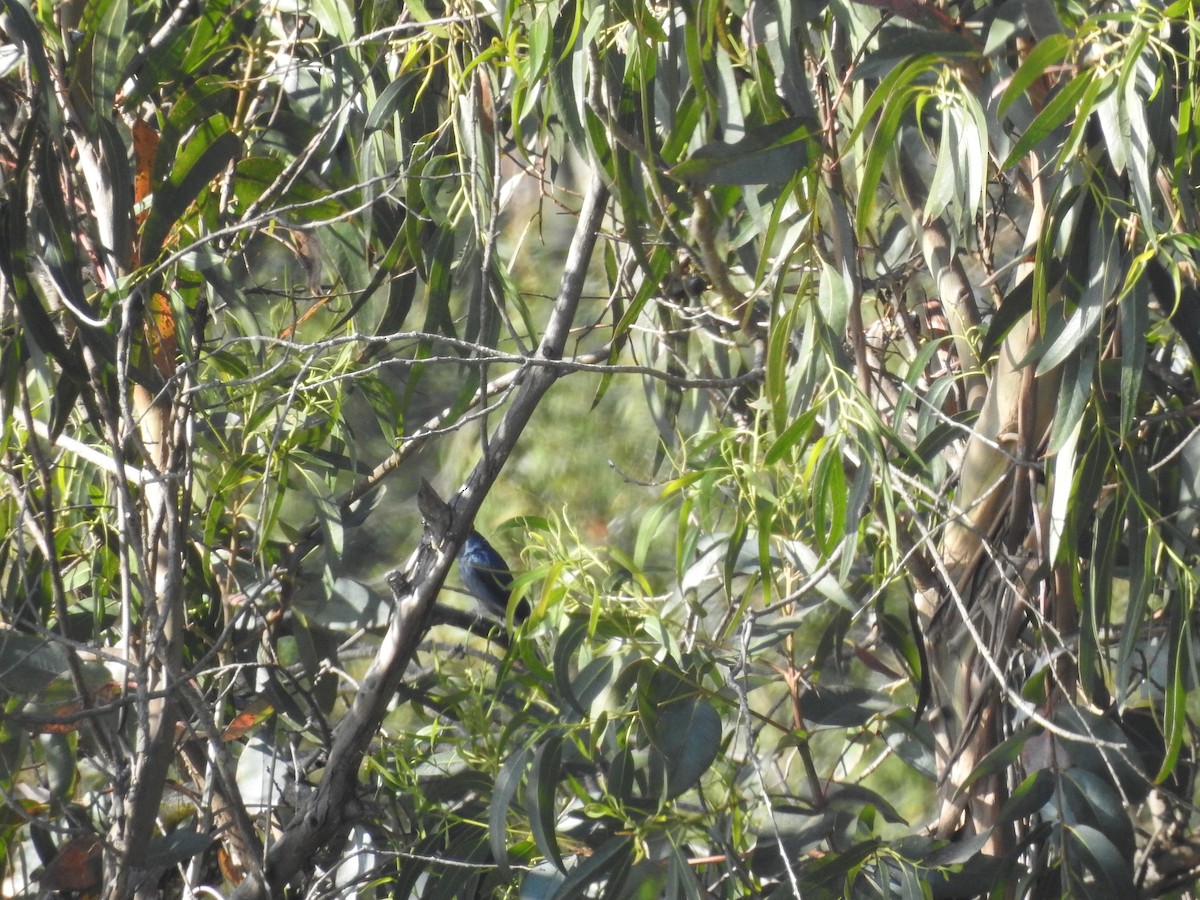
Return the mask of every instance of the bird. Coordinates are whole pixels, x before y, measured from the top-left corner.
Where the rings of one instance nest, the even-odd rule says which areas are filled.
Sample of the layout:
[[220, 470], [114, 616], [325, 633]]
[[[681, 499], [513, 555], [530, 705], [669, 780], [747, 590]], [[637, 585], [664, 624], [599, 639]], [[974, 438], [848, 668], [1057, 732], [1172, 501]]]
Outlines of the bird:
[[[507, 564], [497, 551], [479, 532], [472, 530], [467, 536], [457, 557], [459, 575], [463, 585], [469, 593], [482, 603], [486, 610], [504, 619], [512, 590], [513, 577]], [[530, 611], [529, 605], [523, 598], [514, 609], [514, 622], [520, 624], [528, 618]]]

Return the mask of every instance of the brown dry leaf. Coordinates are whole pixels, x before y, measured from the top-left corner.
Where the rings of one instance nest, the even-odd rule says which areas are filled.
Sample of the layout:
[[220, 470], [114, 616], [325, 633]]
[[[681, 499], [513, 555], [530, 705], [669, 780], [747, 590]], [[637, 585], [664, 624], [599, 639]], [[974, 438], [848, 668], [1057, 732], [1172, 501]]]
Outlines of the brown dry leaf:
[[[27, 728], [32, 734], [63, 734], [77, 730], [79, 726], [78, 722], [52, 722], [28, 721]], [[83, 710], [84, 706], [82, 701], [76, 700], [55, 707], [44, 715], [48, 718], [59, 718], [73, 715]]]
[[251, 730], [274, 713], [274, 708], [264, 697], [258, 696], [247, 707], [228, 724], [222, 735], [222, 740], [227, 742], [240, 739]]
[[54, 891], [86, 891], [100, 886], [102, 874], [101, 841], [96, 835], [73, 838], [60, 846], [56, 855], [46, 867], [41, 877], [43, 889]]
[[[159, 134], [139, 117], [134, 122], [132, 128], [134, 163], [135, 161], [134, 195], [134, 204], [141, 204], [152, 192], [152, 177], [159, 141]], [[140, 264], [139, 244], [135, 241], [133, 262], [135, 267]], [[136, 216], [137, 226], [141, 226], [148, 214], [147, 208]]]
[[175, 374], [178, 346], [175, 321], [168, 298], [162, 292], [155, 292], [147, 305], [147, 315], [145, 325], [147, 341], [155, 366], [164, 377], [169, 378]]
[[222, 845], [217, 847], [217, 858], [220, 869], [227, 882], [236, 887], [245, 879], [246, 871], [245, 867], [234, 862], [229, 852]]

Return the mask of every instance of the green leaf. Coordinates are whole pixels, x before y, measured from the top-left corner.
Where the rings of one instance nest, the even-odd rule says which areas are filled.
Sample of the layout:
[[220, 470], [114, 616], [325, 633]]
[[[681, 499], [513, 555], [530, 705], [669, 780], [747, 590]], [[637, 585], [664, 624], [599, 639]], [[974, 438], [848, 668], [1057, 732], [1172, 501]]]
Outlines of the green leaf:
[[[837, 853], [832, 853], [819, 857], [805, 866], [801, 883], [801, 896], [842, 897], [846, 895], [846, 882], [851, 873], [877, 854], [883, 842], [878, 838], [871, 838], [859, 842]], [[783, 896], [796, 896], [790, 890]]]
[[558, 692], [580, 716], [589, 716], [589, 711], [576, 695], [571, 674], [575, 668], [572, 658], [587, 637], [588, 631], [588, 621], [579, 619], [571, 620], [555, 644], [553, 672]]
[[1077, 306], [1057, 335], [1053, 336], [1038, 361], [1036, 374], [1041, 376], [1057, 367], [1074, 354], [1085, 341], [1095, 340], [1104, 310], [1116, 292], [1117, 286], [1123, 282], [1125, 270], [1120, 251], [1121, 235], [1110, 218], [1097, 214], [1092, 231], [1087, 261], [1088, 273], [1083, 273], [1087, 280]]
[[1140, 392], [1147, 354], [1147, 333], [1150, 327], [1149, 315], [1150, 303], [1148, 279], [1144, 277], [1139, 261], [1135, 261], [1126, 278], [1132, 280], [1132, 286], [1120, 304], [1119, 312], [1120, 334], [1122, 340], [1120, 398], [1121, 409], [1119, 433], [1122, 437], [1131, 435], [1140, 400]]
[[634, 850], [633, 838], [625, 835], [616, 835], [611, 837], [585, 857], [581, 863], [570, 870], [567, 877], [553, 895], [553, 900], [576, 900], [586, 895], [585, 888], [598, 881], [605, 880], [612, 884], [619, 884], [631, 862]]
[[1053, 718], [1054, 723], [1075, 737], [1067, 739], [1051, 735], [1064, 763], [1089, 772], [1111, 784], [1114, 777], [1125, 795], [1144, 797], [1149, 781], [1141, 766], [1141, 761], [1134, 752], [1128, 737], [1110, 716], [1100, 716], [1081, 707], [1072, 705], [1056, 709]]
[[840, 783], [828, 793], [826, 800], [836, 809], [850, 811], [856, 814], [864, 807], [872, 807], [880, 813], [886, 821], [892, 824], [908, 824], [905, 820], [889, 802], [878, 793], [859, 784], [847, 783]]
[[814, 137], [815, 129], [807, 119], [793, 117], [766, 125], [749, 128], [741, 139], [734, 142], [711, 142], [699, 148], [686, 160], [669, 170], [672, 175], [682, 181], [705, 185], [740, 185], [785, 183], [808, 166], [810, 157], [808, 141]]
[[813, 406], [795, 418], [769, 447], [764, 457], [764, 466], [773, 467], [802, 439], [811, 434], [822, 409], [818, 406]]
[[1165, 749], [1163, 762], [1155, 778], [1156, 783], [1161, 783], [1174, 769], [1184, 742], [1190, 735], [1190, 725], [1187, 702], [1188, 690], [1193, 678], [1191, 667], [1194, 659], [1194, 652], [1191, 646], [1190, 629], [1178, 628], [1171, 649], [1170, 681], [1164, 686], [1165, 703], [1164, 707]]
[[507, 758], [501, 767], [496, 779], [488, 809], [489, 840], [492, 857], [503, 870], [507, 870], [509, 866], [507, 842], [507, 816], [513, 800], [517, 795], [531, 752], [530, 747], [522, 747]]
[[661, 706], [656, 724], [657, 737], [655, 744], [665, 757], [667, 764], [667, 799], [674, 798], [695, 784], [717, 757], [720, 748], [722, 729], [720, 717], [710, 703], [702, 698], [677, 701]]
[[315, 622], [332, 629], [343, 630], [348, 633], [360, 628], [377, 628], [387, 624], [391, 611], [389, 598], [359, 582], [345, 577], [337, 577], [328, 587], [318, 580], [308, 582], [297, 591], [293, 601], [298, 609]]
[[885, 166], [896, 149], [902, 122], [909, 113], [916, 98], [921, 95], [922, 88], [911, 83], [925, 73], [929, 58], [923, 57], [897, 70], [898, 75], [904, 76], [903, 80], [888, 78], [872, 96], [869, 107], [877, 95], [883, 94], [886, 84], [889, 92], [880, 99], [884, 105], [864, 160], [856, 216], [856, 228], [860, 234], [866, 234], [873, 225], [875, 200]]
[[353, 12], [350, 6], [343, 0], [313, 0], [312, 7], [313, 14], [325, 33], [334, 37], [344, 43], [349, 42], [354, 38], [356, 31]]
[[1038, 273], [1031, 272], [1008, 291], [989, 324], [980, 348], [980, 356], [984, 359], [991, 357], [1009, 331], [1033, 309], [1035, 289], [1040, 279], [1044, 279], [1043, 290], [1049, 290], [1060, 282], [1066, 270], [1062, 261], [1056, 259], [1041, 267]]
[[928, 675], [922, 636], [915, 631], [916, 624], [915, 617], [902, 617], [879, 608], [877, 615], [882, 636], [885, 643], [900, 657], [918, 689]]
[[1050, 769], [1039, 769], [1025, 778], [1011, 794], [996, 817], [996, 824], [1001, 825], [1016, 821], [1025, 820], [1038, 813], [1054, 795], [1056, 787], [1056, 776]]
[[388, 120], [399, 110], [401, 102], [406, 99], [406, 93], [417, 77], [417, 72], [408, 72], [395, 79], [379, 96], [369, 111], [364, 127], [368, 134], [383, 128], [388, 124]]
[[90, 46], [92, 65], [90, 74], [93, 110], [99, 119], [111, 119], [122, 68], [121, 57], [121, 44], [128, 34], [129, 22], [128, 0], [93, 0], [88, 6], [86, 22], [94, 23]]
[[151, 210], [142, 228], [142, 259], [147, 262], [157, 258], [170, 229], [187, 211], [192, 204], [214, 179], [241, 152], [242, 142], [229, 128], [228, 122], [222, 114], [209, 118], [180, 151], [167, 181], [155, 187]]
[[565, 873], [565, 868], [557, 842], [555, 797], [558, 783], [561, 777], [562, 739], [558, 733], [551, 733], [536, 750], [526, 785], [526, 802], [531, 830], [537, 847], [545, 857]]
[[1072, 767], [1063, 771], [1060, 782], [1060, 791], [1054, 802], [1061, 804], [1064, 819], [1072, 824], [1076, 823], [1090, 825], [1105, 833], [1114, 844], [1131, 857], [1135, 849], [1134, 830], [1121, 796], [1111, 782], [1111, 774], [1105, 777], [1077, 767]]
[[984, 57], [991, 57], [1004, 51], [1010, 38], [1028, 29], [1023, 4], [1002, 4], [995, 8], [994, 16], [991, 23], [988, 27], [987, 36], [983, 52]]
[[[850, 132], [846, 138], [845, 145], [847, 149], [851, 148], [870, 126], [879, 110], [889, 103], [896, 96], [901, 96], [908, 92], [911, 86], [917, 79], [931, 71], [938, 63], [938, 58], [929, 56], [922, 56], [894, 68], [878, 85], [864, 104], [861, 113], [856, 119]], [[866, 195], [865, 189], [859, 194]]]
[[191, 828], [180, 828], [167, 835], [154, 838], [146, 849], [144, 863], [147, 868], [168, 868], [173, 867], [194, 857], [205, 851], [212, 844], [213, 839], [210, 835]]
[[[25, 3], [12, 0], [4, 4], [6, 15], [4, 27], [7, 34], [21, 43], [28, 58], [40, 97], [42, 114], [47, 117], [47, 126], [50, 134], [59, 137], [63, 135], [62, 110], [55, 98], [56, 84], [50, 73], [47, 49], [37, 25]], [[46, 11], [53, 9], [51, 5], [38, 3], [39, 9]]]
[[815, 474], [809, 487], [814, 497], [813, 513], [820, 549], [826, 554], [831, 554], [844, 537], [847, 517], [847, 490], [843, 457], [838, 453], [827, 453], [820, 456]]
[[864, 688], [847, 685], [817, 685], [802, 697], [803, 720], [817, 726], [858, 727], [880, 714], [894, 709], [894, 703], [884, 694]]
[[1056, 129], [1070, 118], [1080, 121], [1085, 120], [1087, 110], [1080, 110], [1080, 98], [1091, 88], [1096, 75], [1090, 68], [1077, 77], [1066, 82], [1036, 117], [1012, 148], [1001, 166], [1002, 171], [1009, 169], [1043, 141]]
[[[363, 309], [381, 285], [386, 281], [393, 285], [397, 283], [396, 274], [406, 253], [408, 244], [403, 232], [398, 230], [392, 243], [383, 257], [375, 263], [375, 270], [366, 286], [354, 296], [349, 308], [330, 328], [330, 332], [337, 332]], [[399, 283], [407, 285], [407, 294], [401, 293], [402, 297], [407, 296], [407, 302], [403, 301], [400, 307], [407, 313], [416, 284], [410, 279], [400, 278]], [[399, 309], [388, 306], [394, 316]], [[396, 328], [403, 322], [403, 316], [396, 323]], [[376, 328], [377, 335], [387, 333]]]
[[590, 661], [581, 669], [571, 684], [569, 696], [589, 714], [593, 714], [592, 706], [612, 684], [615, 665], [613, 658], [605, 656]]
[[1133, 880], [1133, 870], [1130, 858], [1113, 844], [1108, 835], [1088, 825], [1073, 825], [1064, 829], [1067, 842], [1064, 864], [1081, 886], [1089, 882], [1088, 875], [1095, 879], [1087, 893], [1097, 896], [1113, 897], [1134, 896], [1136, 892]]
[[79, 759], [76, 752], [76, 742], [70, 739], [67, 733], [52, 733], [43, 736], [41, 749], [47, 766], [47, 782], [51, 796], [56, 803], [62, 803], [74, 793], [79, 773]]
[[906, 25], [888, 25], [880, 29], [877, 48], [866, 55], [860, 64], [856, 66], [853, 74], [856, 79], [868, 79], [881, 77], [893, 71], [900, 62], [916, 57], [928, 57], [935, 61], [952, 60], [957, 61], [978, 56], [978, 44], [964, 33], [933, 31]]
[[664, 505], [659, 505], [652, 509], [638, 524], [637, 535], [631, 568], [640, 569], [645, 568], [651, 549], [660, 536], [663, 525], [669, 513], [669, 509]]
[[[578, 149], [588, 146], [588, 137], [580, 107], [585, 91], [582, 86], [584, 53], [582, 49], [577, 49], [567, 54], [567, 50], [550, 69], [549, 84], [555, 107], [561, 116], [570, 142]], [[564, 35], [565, 30], [578, 28], [577, 16], [579, 3], [566, 3], [555, 26], [556, 45], [563, 44], [570, 45]]]
[[529, 870], [522, 878], [520, 888], [520, 900], [550, 900], [562, 885], [566, 877], [555, 865], [548, 861]]
[[997, 110], [1001, 116], [1015, 100], [1026, 93], [1033, 83], [1043, 76], [1047, 68], [1062, 61], [1071, 47], [1071, 41], [1065, 34], [1055, 33], [1043, 38], [1028, 54], [1019, 69], [1015, 72], [1001, 97]]
[[[1101, 633], [1107, 627], [1113, 592], [1114, 566], [1124, 537], [1123, 516], [1125, 504], [1119, 500], [1106, 506], [1099, 517], [1095, 517], [1092, 560], [1093, 564], [1087, 573], [1086, 589], [1076, 588], [1076, 593], [1080, 594], [1079, 657], [1079, 681], [1084, 693], [1098, 703], [1107, 693], [1107, 684], [1102, 667], [1105, 661], [1105, 651]], [[1098, 497], [1104, 472], [1101, 466], [1090, 463], [1096, 453], [1094, 449], [1078, 466], [1074, 496], [1079, 498]], [[1091, 515], [1082, 512], [1086, 508], [1082, 504], [1068, 511], [1070, 518], [1066, 525], [1063, 545], [1068, 553], [1079, 552], [1075, 547], [1079, 533], [1090, 524]]]
[[1004, 773], [1020, 756], [1031, 734], [1031, 729], [1026, 727], [989, 751], [958, 788], [958, 796], [980, 779]]
[[42, 638], [8, 629], [0, 629], [0, 691], [6, 694], [28, 696], [35, 694], [67, 670], [67, 660], [61, 648]]

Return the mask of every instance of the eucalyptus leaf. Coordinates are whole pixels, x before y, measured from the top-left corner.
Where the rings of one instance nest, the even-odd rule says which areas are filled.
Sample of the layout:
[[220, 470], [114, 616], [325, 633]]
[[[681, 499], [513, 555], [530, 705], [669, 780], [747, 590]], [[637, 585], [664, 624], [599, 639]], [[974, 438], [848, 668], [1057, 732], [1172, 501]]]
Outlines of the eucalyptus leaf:
[[747, 128], [743, 137], [731, 142], [711, 142], [695, 150], [689, 158], [671, 169], [673, 176], [687, 182], [709, 185], [742, 185], [787, 182], [808, 165], [810, 156], [808, 142], [815, 136], [812, 124], [808, 119], [790, 118], [766, 125]]

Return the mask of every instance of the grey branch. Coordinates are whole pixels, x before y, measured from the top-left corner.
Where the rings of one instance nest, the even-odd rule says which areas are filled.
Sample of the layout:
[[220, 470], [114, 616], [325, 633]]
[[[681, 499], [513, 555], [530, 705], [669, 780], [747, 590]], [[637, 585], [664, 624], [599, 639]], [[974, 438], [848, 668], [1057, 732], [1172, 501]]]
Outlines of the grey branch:
[[[392, 573], [388, 579], [396, 599], [388, 630], [345, 718], [337, 725], [322, 781], [297, 811], [291, 826], [269, 850], [263, 877], [249, 877], [232, 895], [235, 900], [260, 900], [281, 894], [284, 886], [313, 859], [318, 849], [337, 836], [344, 826], [343, 813], [358, 787], [358, 772], [365, 752], [376, 734], [405, 671], [430, 623], [438, 592], [475, 515], [541, 399], [560, 374], [550, 367], [530, 366], [519, 383], [518, 392], [488, 444], [488, 450], [448, 509], [448, 521], [439, 513], [404, 571]], [[561, 358], [574, 318], [606, 206], [608, 192], [600, 176], [593, 172], [567, 258], [558, 296], [536, 356], [548, 361]], [[439, 525], [447, 525], [445, 537], [431, 533]]]

